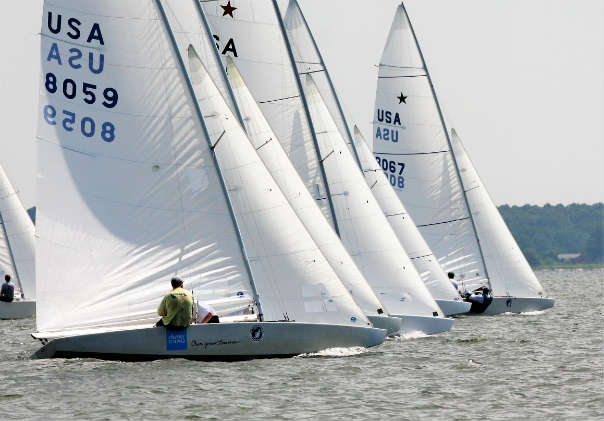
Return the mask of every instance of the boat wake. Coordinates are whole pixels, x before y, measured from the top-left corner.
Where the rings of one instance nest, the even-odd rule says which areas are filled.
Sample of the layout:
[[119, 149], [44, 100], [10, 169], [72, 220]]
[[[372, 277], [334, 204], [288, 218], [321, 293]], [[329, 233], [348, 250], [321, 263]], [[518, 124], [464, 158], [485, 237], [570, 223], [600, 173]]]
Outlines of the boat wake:
[[541, 315], [545, 313], [545, 310], [538, 310], [536, 311], [532, 311], [517, 313], [508, 312], [504, 313], [504, 315], [509, 316], [532, 316]]
[[428, 337], [429, 335], [420, 331], [413, 331], [409, 332], [406, 332], [396, 336], [392, 337], [388, 337], [387, 340], [398, 341], [400, 341], [416, 339]]
[[294, 358], [334, 358], [354, 356], [362, 354], [366, 352], [368, 348], [360, 347], [335, 347], [319, 351], [315, 353], [310, 353], [300, 354]]
[[546, 312], [543, 310], [540, 310], [536, 311], [524, 312], [520, 313], [520, 315], [527, 316], [532, 316], [544, 314]]

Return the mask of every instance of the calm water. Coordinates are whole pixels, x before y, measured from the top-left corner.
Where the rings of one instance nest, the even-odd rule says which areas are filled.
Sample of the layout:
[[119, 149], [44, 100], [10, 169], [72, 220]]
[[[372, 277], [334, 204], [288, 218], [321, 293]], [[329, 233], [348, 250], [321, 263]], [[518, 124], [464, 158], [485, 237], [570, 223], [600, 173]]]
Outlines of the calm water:
[[344, 350], [287, 359], [223, 363], [192, 362], [178, 359], [139, 363], [108, 362], [90, 359], [32, 361], [27, 358], [39, 345], [28, 336], [34, 325], [33, 321], [0, 321], [0, 419], [204, 419], [227, 420], [250, 419], [290, 420], [323, 419], [485, 420], [600, 420], [604, 415], [604, 363], [603, 270], [567, 271], [539, 271], [538, 277], [551, 296], [558, 300], [554, 309], [538, 314], [458, 318], [452, 332], [434, 337], [394, 340], [371, 350]]

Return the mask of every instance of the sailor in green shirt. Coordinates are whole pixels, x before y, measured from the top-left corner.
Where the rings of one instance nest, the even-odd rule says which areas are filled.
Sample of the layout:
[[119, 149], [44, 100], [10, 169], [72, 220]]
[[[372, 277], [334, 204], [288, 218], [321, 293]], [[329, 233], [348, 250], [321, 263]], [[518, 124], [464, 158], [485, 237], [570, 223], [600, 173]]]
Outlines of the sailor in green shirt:
[[158, 309], [158, 314], [163, 317], [156, 323], [156, 327], [165, 326], [169, 328], [180, 329], [188, 327], [192, 321], [193, 297], [191, 293], [183, 288], [183, 281], [176, 277], [171, 279], [172, 291], [164, 297]]

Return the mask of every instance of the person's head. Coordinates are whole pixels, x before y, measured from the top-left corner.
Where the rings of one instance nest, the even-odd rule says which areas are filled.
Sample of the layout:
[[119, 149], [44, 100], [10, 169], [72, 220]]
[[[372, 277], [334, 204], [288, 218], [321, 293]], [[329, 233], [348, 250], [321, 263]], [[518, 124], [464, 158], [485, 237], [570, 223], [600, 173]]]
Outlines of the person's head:
[[171, 280], [171, 284], [173, 289], [184, 286], [183, 285], [183, 280], [177, 277], [173, 277]]
[[8, 274], [5, 274], [5, 277], [4, 278], [6, 282], [10, 282], [11, 278], [12, 277]]
[[486, 294], [487, 294], [491, 291], [490, 290], [486, 285], [483, 289], [483, 293]]
[[454, 272], [448, 272], [448, 274], [447, 275], [449, 279], [454, 279], [455, 276]]

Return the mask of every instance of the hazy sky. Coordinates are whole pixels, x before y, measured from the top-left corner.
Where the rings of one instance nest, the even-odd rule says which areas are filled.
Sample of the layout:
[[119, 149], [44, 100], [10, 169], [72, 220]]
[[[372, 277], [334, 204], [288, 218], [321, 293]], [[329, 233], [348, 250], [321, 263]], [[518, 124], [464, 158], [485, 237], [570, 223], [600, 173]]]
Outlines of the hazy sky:
[[[604, 0], [410, 0], [405, 3], [417, 33], [449, 126], [457, 129], [480, 175], [497, 204], [596, 202], [604, 199]], [[329, 69], [346, 111], [366, 135], [370, 139], [378, 64], [398, 0], [299, 0]], [[24, 0], [12, 4], [10, 16], [0, 26], [1, 65], [0, 70], [0, 163], [20, 193], [25, 206], [34, 205], [35, 153], [34, 143], [39, 64], [39, 33], [41, 22], [41, 0]]]

